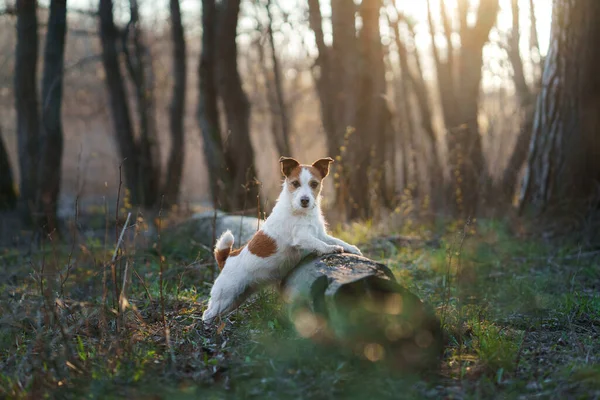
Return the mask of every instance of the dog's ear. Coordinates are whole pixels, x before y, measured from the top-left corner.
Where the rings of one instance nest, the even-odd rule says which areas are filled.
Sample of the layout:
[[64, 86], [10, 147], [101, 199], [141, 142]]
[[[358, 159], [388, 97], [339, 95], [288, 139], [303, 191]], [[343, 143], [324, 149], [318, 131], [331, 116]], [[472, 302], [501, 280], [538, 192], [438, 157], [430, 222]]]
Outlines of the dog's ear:
[[291, 171], [301, 164], [298, 161], [292, 158], [288, 157], [284, 157], [282, 156], [279, 161], [281, 165], [281, 171], [284, 176], [288, 177]]
[[316, 161], [311, 165], [318, 170], [323, 178], [324, 178], [328, 175], [329, 171], [329, 165], [334, 161], [332, 158], [328, 157], [327, 158], [323, 158]]

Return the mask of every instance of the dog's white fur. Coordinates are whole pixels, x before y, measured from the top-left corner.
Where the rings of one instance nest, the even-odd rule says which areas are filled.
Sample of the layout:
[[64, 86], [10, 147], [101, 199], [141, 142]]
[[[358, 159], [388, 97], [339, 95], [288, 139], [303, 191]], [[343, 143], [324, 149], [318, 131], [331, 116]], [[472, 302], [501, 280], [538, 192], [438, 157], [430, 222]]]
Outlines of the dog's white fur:
[[[287, 186], [289, 182], [287, 177], [272, 213], [261, 228], [264, 233], [274, 240], [277, 246], [276, 252], [268, 257], [262, 258], [250, 252], [247, 245], [237, 256], [227, 258], [223, 268], [213, 285], [208, 306], [202, 317], [203, 321], [209, 322], [234, 310], [240, 305], [253, 293], [265, 285], [279, 281], [296, 266], [304, 254], [311, 253], [324, 254], [345, 252], [362, 255], [358, 248], [328, 234], [326, 230], [326, 224], [320, 208], [320, 186], [316, 197], [310, 184], [316, 179], [308, 166], [300, 166], [302, 169], [298, 178], [300, 186], [291, 193]], [[230, 231], [225, 231], [216, 243], [215, 251], [232, 248], [235, 238]], [[301, 198], [306, 203], [307, 196], [309, 202], [307, 207], [302, 207]]]

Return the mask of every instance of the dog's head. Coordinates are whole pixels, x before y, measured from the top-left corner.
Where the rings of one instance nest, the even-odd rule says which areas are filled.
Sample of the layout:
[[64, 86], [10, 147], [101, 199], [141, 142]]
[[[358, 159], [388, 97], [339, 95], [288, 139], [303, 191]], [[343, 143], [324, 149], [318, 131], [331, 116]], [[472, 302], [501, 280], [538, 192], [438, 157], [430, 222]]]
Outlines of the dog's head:
[[334, 160], [328, 157], [317, 160], [311, 165], [303, 165], [293, 158], [281, 157], [280, 160], [282, 174], [285, 176], [284, 190], [288, 191], [290, 195], [291, 206], [294, 211], [306, 212], [312, 209], [318, 205], [318, 199], [321, 191], [323, 179], [329, 174], [329, 166]]

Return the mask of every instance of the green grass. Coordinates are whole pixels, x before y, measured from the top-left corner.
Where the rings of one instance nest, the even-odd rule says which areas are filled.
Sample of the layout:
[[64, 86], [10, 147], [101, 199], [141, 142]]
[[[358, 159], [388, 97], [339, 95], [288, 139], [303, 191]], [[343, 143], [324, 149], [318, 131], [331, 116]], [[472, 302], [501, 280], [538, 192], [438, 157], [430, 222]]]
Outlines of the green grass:
[[[130, 306], [117, 312], [110, 265], [106, 265], [113, 247], [96, 238], [73, 250], [69, 242], [30, 256], [12, 251], [4, 252], [0, 297], [0, 397], [109, 398], [139, 398], [153, 394], [162, 398], [352, 398], [513, 398], [548, 393], [575, 396], [598, 395], [600, 309], [598, 259], [593, 257], [576, 258], [578, 247], [556, 247], [515, 236], [507, 224], [487, 219], [469, 224], [442, 222], [392, 230], [366, 223], [337, 228], [336, 234], [352, 243], [359, 243], [365, 255], [388, 265], [400, 282], [433, 306], [443, 322], [447, 343], [439, 371], [422, 376], [404, 375], [378, 364], [298, 337], [283, 310], [278, 295], [271, 289], [261, 292], [229, 317], [226, 325], [206, 330], [200, 321], [213, 274], [210, 251], [182, 237], [165, 237], [160, 246], [142, 247], [127, 241], [115, 267], [120, 287], [126, 265], [131, 277], [126, 293]], [[65, 276], [67, 261], [71, 259], [71, 270], [55, 308], [40, 291], [40, 270], [56, 269]], [[168, 335], [163, 324], [160, 282], [161, 264], [164, 272], [162, 289]], [[52, 286], [47, 276], [43, 281], [45, 289]], [[53, 285], [59, 294], [60, 283]]]

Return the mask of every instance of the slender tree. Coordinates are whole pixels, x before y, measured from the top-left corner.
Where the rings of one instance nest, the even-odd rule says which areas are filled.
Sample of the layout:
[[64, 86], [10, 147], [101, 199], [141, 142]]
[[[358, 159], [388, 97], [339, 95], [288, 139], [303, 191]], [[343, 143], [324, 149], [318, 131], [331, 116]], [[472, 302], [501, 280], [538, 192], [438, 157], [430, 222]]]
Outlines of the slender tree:
[[[100, 29], [100, 36], [102, 47], [102, 58], [105, 74], [105, 83], [108, 91], [113, 123], [120, 156], [123, 161], [123, 171], [127, 184], [134, 189], [137, 185], [139, 173], [139, 156], [130, 115], [127, 93], [124, 82], [119, 61], [119, 53], [117, 45], [120, 39], [120, 34], [114, 23], [113, 12], [113, 0], [100, 0], [99, 5]], [[143, 195], [137, 190], [132, 190], [132, 202], [139, 204]]]
[[364, 0], [358, 9], [362, 22], [360, 30], [356, 30], [356, 9], [343, 0], [331, 0], [333, 41], [331, 47], [325, 44], [319, 0], [309, 0], [309, 23], [315, 35], [317, 48], [319, 52], [314, 73], [321, 106], [323, 124], [327, 134], [329, 154], [338, 158], [336, 169], [336, 197], [337, 207], [347, 218], [370, 217], [376, 215], [379, 206], [388, 204], [391, 196], [386, 185], [386, 171], [390, 166], [385, 156], [386, 142], [390, 142], [393, 132], [391, 125], [391, 115], [386, 103], [386, 88], [384, 56], [379, 23], [381, 0]]
[[217, 59], [216, 48], [216, 39], [217, 9], [215, 0], [202, 0], [202, 25], [203, 29], [202, 40], [202, 48], [198, 67], [199, 87], [199, 95], [197, 115], [198, 121], [202, 135], [204, 154], [210, 178], [210, 186], [213, 203], [216, 207], [226, 210], [232, 210], [228, 196], [232, 189], [232, 177], [226, 169], [226, 164], [219, 120], [218, 95], [216, 80]]
[[[478, 121], [479, 98], [483, 59], [483, 48], [495, 23], [499, 8], [499, 0], [490, 0], [480, 1], [476, 10], [474, 23], [470, 25], [468, 17], [471, 0], [457, 0], [457, 19], [450, 15], [445, 0], [440, 0], [442, 26], [445, 37], [446, 56], [444, 60], [435, 40], [436, 30], [432, 13], [431, 0], [427, 0], [429, 25], [432, 43], [433, 56], [436, 67], [438, 84], [447, 136], [452, 183], [452, 191], [455, 195], [457, 210], [460, 214], [471, 214], [476, 211], [480, 193], [488, 183], [487, 170], [482, 147]], [[456, 48], [452, 39], [456, 33], [460, 38], [460, 47]], [[456, 28], [452, 21], [458, 22]]]
[[61, 171], [63, 148], [63, 134], [61, 118], [63, 86], [65, 41], [67, 24], [67, 0], [51, 0], [44, 55], [44, 67], [42, 83], [42, 114], [42, 124], [40, 146], [41, 161], [39, 164], [37, 196], [36, 202], [40, 219], [39, 224], [50, 233], [58, 228], [56, 217], [61, 178]]
[[[254, 164], [254, 152], [251, 144], [249, 128], [250, 104], [242, 86], [242, 82], [237, 63], [237, 47], [236, 40], [240, 0], [223, 0], [217, 5], [214, 0], [203, 0], [203, 43], [198, 72], [200, 83], [198, 111], [198, 119], [204, 140], [204, 151], [211, 180], [211, 192], [215, 206], [225, 210], [241, 210], [252, 207], [256, 202], [259, 190]], [[219, 122], [218, 100], [222, 101], [226, 126], [226, 132], [222, 137]]]
[[167, 166], [163, 192], [165, 197], [165, 204], [176, 204], [178, 200], [183, 171], [183, 164], [185, 151], [184, 140], [184, 124], [187, 74], [186, 61], [186, 45], [179, 0], [170, 0], [171, 28], [173, 47], [173, 70], [174, 80], [172, 97], [170, 107], [171, 150]]
[[[520, 9], [517, 0], [511, 0], [512, 18], [512, 28], [508, 38], [507, 54], [513, 69], [513, 79], [519, 104], [523, 112], [523, 118], [517, 140], [507, 166], [503, 174], [501, 191], [510, 199], [514, 195], [518, 185], [518, 177], [526, 161], [530, 142], [533, 130], [533, 123], [535, 108], [535, 99], [537, 95], [537, 85], [530, 87], [525, 78], [523, 62], [520, 52]], [[530, 4], [531, 23], [536, 24], [535, 11], [532, 1]], [[537, 48], [537, 33], [532, 36], [532, 48]], [[531, 32], [536, 32], [535, 25]]]
[[39, 143], [39, 133], [40, 125], [36, 76], [38, 53], [38, 24], [36, 10], [38, 2], [29, 0], [18, 0], [16, 4], [17, 22], [17, 39], [15, 57], [14, 89], [16, 102], [17, 128], [20, 175], [20, 186], [18, 207], [22, 220], [27, 224], [31, 224], [34, 220], [36, 197], [37, 176], [38, 172], [37, 165], [40, 156]]
[[600, 37], [600, 26], [597, 22], [600, 17], [600, 2], [593, 0], [554, 0], [550, 47], [545, 60], [541, 91], [538, 98], [525, 176], [520, 193], [521, 210], [528, 209], [537, 212], [554, 212], [582, 214], [582, 210], [592, 210], [598, 207], [598, 183], [600, 179], [600, 85], [600, 76], [597, 72], [597, 67], [600, 63], [600, 50], [596, 44]]
[[228, 171], [231, 175], [232, 183], [229, 201], [232, 209], [241, 210], [255, 204], [259, 189], [254, 163], [254, 153], [249, 134], [250, 103], [243, 89], [237, 61], [237, 45], [236, 41], [238, 21], [240, 6], [240, 0], [222, 0], [218, 6], [217, 21], [215, 43], [217, 58], [216, 74], [218, 94], [223, 103], [227, 132], [227, 137], [224, 142], [224, 153]]
[[[272, 0], [267, 0], [266, 8], [268, 20], [267, 31], [268, 42], [271, 55], [272, 73], [273, 88], [267, 88], [270, 89], [268, 94], [272, 110], [272, 117], [274, 121], [273, 128], [276, 145], [280, 154], [287, 156], [291, 156], [290, 139], [290, 127], [288, 109], [284, 95], [283, 82], [281, 68], [275, 44], [273, 28], [273, 18], [271, 10], [272, 4]], [[271, 80], [267, 76], [267, 83]]]
[[15, 190], [12, 170], [2, 135], [1, 128], [0, 126], [0, 171], [3, 171], [0, 175], [0, 211], [5, 210], [11, 210], [15, 208], [17, 203], [17, 196]]
[[157, 133], [154, 88], [154, 71], [150, 51], [144, 40], [139, 13], [138, 0], [129, 0], [130, 8], [130, 20], [122, 38], [122, 46], [127, 71], [133, 84], [136, 104], [139, 134], [136, 143], [138, 158], [138, 181], [135, 185], [141, 200], [139, 203], [149, 207], [159, 204], [161, 170], [159, 145]]
[[[153, 89], [153, 76], [151, 56], [143, 41], [139, 19], [138, 5], [136, 0], [130, 0], [130, 20], [124, 32], [120, 32], [114, 22], [112, 0], [101, 0], [99, 4], [100, 34], [106, 86], [109, 94], [111, 110], [115, 133], [127, 186], [131, 191], [131, 200], [133, 204], [151, 207], [158, 205], [161, 192], [160, 181], [160, 162], [156, 123]], [[136, 139], [135, 131], [130, 112], [126, 87], [120, 63], [120, 49], [123, 53], [126, 67], [133, 84], [137, 109], [139, 132]]]

